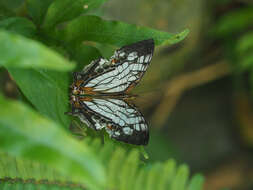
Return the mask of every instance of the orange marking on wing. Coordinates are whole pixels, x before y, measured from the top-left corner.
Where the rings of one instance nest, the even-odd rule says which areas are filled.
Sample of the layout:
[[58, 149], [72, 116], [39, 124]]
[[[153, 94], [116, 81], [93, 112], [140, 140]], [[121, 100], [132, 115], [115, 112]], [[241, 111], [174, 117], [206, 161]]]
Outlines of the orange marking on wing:
[[79, 87], [84, 81], [82, 80], [78, 80], [75, 82], [75, 86]]
[[80, 97], [79, 100], [82, 101], [92, 101], [92, 97]]
[[112, 59], [111, 63], [112, 61], [112, 64], [114, 64], [119, 61], [115, 59]]
[[106, 126], [106, 127], [111, 130], [115, 129], [114, 128], [113, 125], [109, 124]]
[[96, 92], [92, 91], [95, 89], [91, 87], [82, 87], [80, 88], [81, 90], [80, 94], [96, 94]]
[[84, 81], [82, 80], [78, 80], [74, 82], [74, 84], [73, 82], [71, 86], [72, 92], [72, 94], [77, 95], [81, 93], [79, 88], [80, 86]]
[[129, 93], [136, 85], [137, 84], [133, 83], [126, 89], [126, 93]]

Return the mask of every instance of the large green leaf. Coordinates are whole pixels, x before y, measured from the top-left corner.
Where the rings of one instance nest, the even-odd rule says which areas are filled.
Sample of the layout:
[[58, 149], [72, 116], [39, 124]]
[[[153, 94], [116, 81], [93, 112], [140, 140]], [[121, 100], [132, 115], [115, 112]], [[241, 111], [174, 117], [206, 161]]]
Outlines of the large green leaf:
[[178, 42], [184, 39], [188, 35], [188, 30], [184, 30], [183, 32], [176, 34], [172, 34], [165, 32], [160, 31], [146, 27], [142, 27], [138, 26], [117, 21], [108, 21], [104, 20], [99, 17], [95, 16], [80, 16], [67, 24], [67, 26], [63, 29], [59, 30], [57, 37], [63, 40], [67, 43], [78, 43], [84, 41], [92, 41], [119, 46], [128, 44], [145, 39], [152, 38], [155, 40], [156, 45], [162, 45], [173, 44]]
[[74, 48], [73, 55], [73, 59], [77, 62], [77, 66], [75, 70], [78, 71], [82, 70], [84, 66], [90, 63], [91, 61], [100, 57], [102, 57], [102, 56], [97, 48], [95, 48], [95, 47], [82, 44], [81, 44]]
[[15, 34], [9, 33], [5, 31], [0, 31], [0, 56], [1, 58], [0, 62], [0, 66], [5, 66], [18, 68], [44, 68], [57, 70], [64, 71], [70, 70], [74, 68], [74, 64], [72, 64], [61, 56], [40, 43]]
[[26, 0], [27, 4], [27, 9], [29, 17], [30, 16], [34, 22], [35, 23], [39, 26], [41, 25], [47, 12], [48, 8], [53, 1], [54, 0]]
[[9, 31], [12, 32], [25, 36], [30, 38], [33, 37], [36, 31], [36, 28], [34, 24], [29, 20], [25, 18], [17, 17], [12, 17], [0, 21], [0, 29], [4, 29]]
[[74, 139], [68, 134], [57, 124], [52, 121], [45, 118], [30, 109], [30, 108], [19, 102], [6, 99], [0, 96], [0, 106], [5, 109], [0, 109], [0, 146], [1, 150], [10, 154], [11, 155], [40, 162], [56, 169], [66, 175], [70, 175], [72, 179], [86, 185], [87, 186], [94, 189], [100, 189], [105, 183], [105, 178], [104, 169], [89, 147], [88, 145], [82, 144]]
[[[61, 124], [66, 128], [68, 128], [70, 123], [70, 116], [64, 115], [64, 112], [70, 111], [69, 100], [69, 87], [71, 82], [70, 79], [70, 74], [65, 72], [61, 72], [51, 71], [43, 69], [16, 69], [7, 67], [8, 70], [12, 77], [16, 82], [19, 87], [23, 93], [27, 98], [35, 107], [39, 112], [48, 117]], [[94, 48], [89, 46], [83, 45], [79, 45], [75, 50], [72, 57], [78, 62], [78, 67], [81, 71], [82, 67], [87, 64], [92, 60], [99, 57], [100, 53]]]
[[37, 108], [39, 112], [48, 117], [61, 124], [66, 128], [69, 127], [70, 121], [68, 116], [64, 115], [64, 112], [69, 111], [68, 90], [70, 82], [69, 81], [69, 74], [62, 72], [55, 72], [46, 70], [38, 69], [21, 69], [7, 68], [12, 77], [16, 82], [19, 87], [23, 93], [32, 104]]
[[97, 8], [107, 0], [74, 0], [76, 1], [70, 0], [55, 0], [50, 6], [46, 15], [45, 20], [43, 27], [47, 29], [53, 27], [57, 24], [66, 21], [70, 20], [90, 10]]

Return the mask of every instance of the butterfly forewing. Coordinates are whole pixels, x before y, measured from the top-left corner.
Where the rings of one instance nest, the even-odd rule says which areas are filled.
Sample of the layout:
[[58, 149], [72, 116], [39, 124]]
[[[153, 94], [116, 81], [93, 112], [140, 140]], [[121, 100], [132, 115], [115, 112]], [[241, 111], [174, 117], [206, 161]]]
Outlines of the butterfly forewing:
[[90, 98], [76, 98], [75, 101], [78, 101], [79, 108], [74, 106], [72, 112], [69, 114], [79, 117], [82, 122], [87, 123], [88, 127], [92, 128], [96, 130], [100, 130], [104, 128], [111, 137], [117, 140], [132, 144], [141, 145], [145, 145], [148, 143], [149, 135], [148, 128], [145, 120], [141, 113], [137, 109], [134, 105], [127, 102], [122, 99], [106, 98], [108, 99]]
[[151, 39], [135, 43], [121, 48], [115, 51], [114, 55], [108, 60], [100, 58], [92, 62], [90, 65], [86, 66], [82, 72], [78, 73], [78, 78], [80, 89], [80, 94], [91, 94], [114, 95], [128, 93], [133, 87], [137, 85], [139, 81], [142, 77], [150, 63], [151, 59], [153, 55], [154, 47], [154, 41]]

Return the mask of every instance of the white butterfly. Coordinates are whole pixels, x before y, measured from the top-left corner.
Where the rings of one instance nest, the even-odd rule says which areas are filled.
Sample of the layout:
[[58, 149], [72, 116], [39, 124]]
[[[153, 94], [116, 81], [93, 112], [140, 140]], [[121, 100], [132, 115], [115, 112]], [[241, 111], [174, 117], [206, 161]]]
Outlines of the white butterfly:
[[148, 67], [152, 58], [154, 50], [154, 43], [153, 39], [149, 39], [125, 46], [115, 51], [114, 55], [108, 60], [104, 58], [100, 58], [92, 62], [88, 65], [80, 72], [73, 73], [74, 81], [71, 87], [71, 98], [72, 110], [69, 114], [79, 117], [81, 121], [85, 123], [90, 127], [96, 130], [100, 130], [104, 127], [111, 137], [117, 140], [132, 144], [145, 145], [148, 143], [149, 135], [148, 128], [144, 118], [134, 105], [126, 101], [125, 98], [131, 89], [136, 86], [144, 74]]

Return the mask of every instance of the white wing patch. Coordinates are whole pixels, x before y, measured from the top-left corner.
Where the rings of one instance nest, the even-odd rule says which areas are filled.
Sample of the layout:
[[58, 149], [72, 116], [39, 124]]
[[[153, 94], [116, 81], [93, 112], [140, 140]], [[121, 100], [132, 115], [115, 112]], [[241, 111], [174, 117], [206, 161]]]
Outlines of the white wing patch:
[[[144, 60], [144, 56], [143, 56], [135, 62], [124, 62], [123, 64], [116, 66], [113, 70], [106, 72], [103, 74], [87, 82], [87, 84], [83, 87], [92, 87], [94, 91], [106, 93], [111, 93], [122, 92], [126, 90], [131, 84], [141, 78], [144, 73], [146, 70], [150, 59], [151, 59], [152, 55], [148, 54], [145, 58], [145, 62], [143, 62]], [[135, 54], [130, 54], [131, 60], [134, 56], [136, 59]], [[102, 63], [106, 63], [104, 60]]]
[[[128, 87], [132, 84], [136, 85], [138, 83], [135, 81], [139, 81], [145, 72], [150, 62], [152, 57], [152, 53], [138, 57], [138, 53], [137, 52], [133, 52], [128, 54], [127, 59], [124, 59], [122, 62], [113, 64], [112, 59], [110, 61], [105, 59], [101, 59], [98, 63], [98, 65], [95, 69], [95, 71], [99, 71], [99, 69], [103, 69], [105, 67], [109, 68], [108, 71], [104, 71], [102, 74], [98, 74], [98, 76], [96, 76], [87, 81], [84, 87], [90, 87], [94, 89], [92, 90], [96, 92], [107, 93], [121, 93], [127, 90]], [[127, 54], [123, 52], [119, 53], [115, 53], [113, 57], [116, 55], [123, 56]]]
[[[122, 100], [118, 99], [94, 99], [91, 101], [83, 101], [83, 102], [91, 111], [95, 112], [103, 117], [103, 118], [113, 122], [115, 124], [123, 128], [123, 133], [124, 131], [124, 127], [126, 131], [129, 131], [128, 128], [139, 131], [140, 129], [143, 130], [147, 130], [147, 126], [144, 118], [141, 114], [136, 108], [130, 107], [127, 103]], [[105, 126], [104, 124], [103, 126], [98, 128], [104, 128]], [[126, 135], [130, 133], [131, 132], [126, 132]]]

